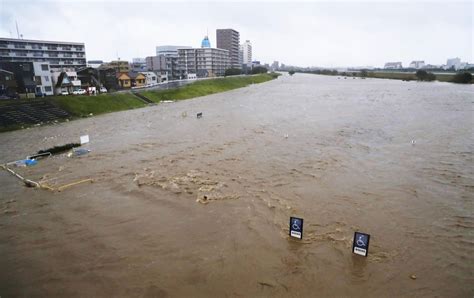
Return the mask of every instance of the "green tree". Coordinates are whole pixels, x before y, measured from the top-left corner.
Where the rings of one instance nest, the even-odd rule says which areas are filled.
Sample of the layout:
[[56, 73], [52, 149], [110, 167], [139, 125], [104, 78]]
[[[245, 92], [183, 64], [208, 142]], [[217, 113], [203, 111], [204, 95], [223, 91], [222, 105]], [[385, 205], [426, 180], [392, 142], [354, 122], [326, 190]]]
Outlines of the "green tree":
[[453, 82], [458, 83], [466, 84], [471, 83], [472, 79], [472, 74], [468, 72], [462, 72], [456, 74], [453, 79]]
[[418, 70], [415, 75], [416, 76], [418, 80], [423, 81], [433, 81], [437, 78], [436, 77], [433, 73], [428, 72], [424, 70]]
[[294, 70], [290, 70], [289, 73], [290, 77], [291, 76], [295, 74], [295, 71]]
[[257, 66], [253, 68], [252, 69], [252, 74], [268, 73], [268, 69], [262, 66]]
[[229, 76], [238, 75], [242, 74], [242, 71], [240, 69], [234, 68], [228, 68], [230, 69], [226, 69], [224, 76]]

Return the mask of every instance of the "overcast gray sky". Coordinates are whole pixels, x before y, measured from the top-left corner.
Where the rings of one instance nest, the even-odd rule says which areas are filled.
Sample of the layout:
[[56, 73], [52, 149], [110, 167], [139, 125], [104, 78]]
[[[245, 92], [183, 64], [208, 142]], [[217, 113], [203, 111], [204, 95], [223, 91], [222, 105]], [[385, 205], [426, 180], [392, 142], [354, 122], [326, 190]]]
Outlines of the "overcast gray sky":
[[276, 60], [287, 64], [303, 66], [381, 66], [388, 61], [402, 61], [405, 67], [411, 60], [423, 60], [431, 64], [445, 64], [447, 58], [456, 57], [473, 64], [473, 27], [474, 1], [456, 2], [403, 1], [387, 2], [334, 1], [330, 2], [274, 2], [270, 1], [260, 2], [208, 2], [190, 1], [168, 2], [123, 0], [119, 1], [67, 0], [62, 1], [22, 0], [0, 0], [0, 37], [16, 37], [15, 20], [25, 39], [38, 39], [85, 42], [87, 60], [101, 59], [108, 62], [119, 57], [123, 60], [154, 55], [156, 45], [187, 45], [197, 47], [208, 30], [212, 47], [216, 45], [215, 28], [233, 28], [240, 32], [241, 43], [248, 39], [253, 43], [253, 59], [270, 63]]

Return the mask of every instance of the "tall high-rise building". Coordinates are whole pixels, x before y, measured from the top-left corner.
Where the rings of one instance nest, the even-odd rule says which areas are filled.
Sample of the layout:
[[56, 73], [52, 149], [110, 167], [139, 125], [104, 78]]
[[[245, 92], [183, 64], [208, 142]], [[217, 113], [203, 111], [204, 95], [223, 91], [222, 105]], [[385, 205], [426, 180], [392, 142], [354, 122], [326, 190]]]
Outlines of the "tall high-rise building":
[[217, 48], [229, 50], [230, 63], [230, 67], [240, 69], [241, 65], [239, 62], [239, 49], [240, 37], [239, 32], [233, 29], [216, 29], [216, 38]]
[[243, 64], [245, 64], [250, 67], [252, 64], [252, 46], [249, 40], [246, 40], [241, 46], [243, 53]]
[[11, 38], [0, 38], [0, 61], [11, 62], [49, 62], [51, 69], [70, 68], [79, 68], [87, 66], [86, 65], [85, 43], [52, 41], [16, 39]]

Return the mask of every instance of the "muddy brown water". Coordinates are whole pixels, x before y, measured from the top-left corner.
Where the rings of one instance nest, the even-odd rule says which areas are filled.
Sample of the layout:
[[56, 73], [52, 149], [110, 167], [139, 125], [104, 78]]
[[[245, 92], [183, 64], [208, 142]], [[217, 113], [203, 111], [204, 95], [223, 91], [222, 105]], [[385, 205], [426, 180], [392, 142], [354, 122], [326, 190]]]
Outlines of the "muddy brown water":
[[[27, 188], [6, 171], [0, 171], [0, 296], [242, 297], [391, 296], [427, 296], [470, 297], [474, 296], [473, 138], [473, 87], [446, 83], [423, 83], [373, 79], [365, 80], [298, 74], [292, 77], [285, 76], [273, 81], [206, 97], [116, 113], [54, 125], [0, 134], [1, 162], [16, 160], [41, 149], [76, 141], [80, 135], [90, 134], [89, 155], [73, 158], [62, 155], [40, 161], [36, 166], [16, 169], [29, 178], [54, 187], [89, 178], [95, 182], [75, 185], [60, 192]], [[368, 258], [352, 255], [351, 248], [354, 230], [372, 234]], [[301, 216], [305, 221], [303, 241], [288, 239], [289, 216]]]

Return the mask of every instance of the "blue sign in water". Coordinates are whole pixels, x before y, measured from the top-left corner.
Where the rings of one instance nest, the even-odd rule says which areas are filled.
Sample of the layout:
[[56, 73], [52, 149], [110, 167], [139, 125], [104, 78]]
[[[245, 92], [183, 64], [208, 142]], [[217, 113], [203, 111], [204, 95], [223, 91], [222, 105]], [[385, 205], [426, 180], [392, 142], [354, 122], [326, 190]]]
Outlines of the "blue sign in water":
[[290, 217], [290, 225], [289, 229], [290, 233], [289, 232], [290, 237], [299, 238], [297, 239], [302, 239], [303, 235], [303, 220], [302, 218]]
[[355, 232], [354, 236], [353, 245], [353, 253], [366, 257], [368, 254], [370, 236], [371, 235], [359, 232]]

